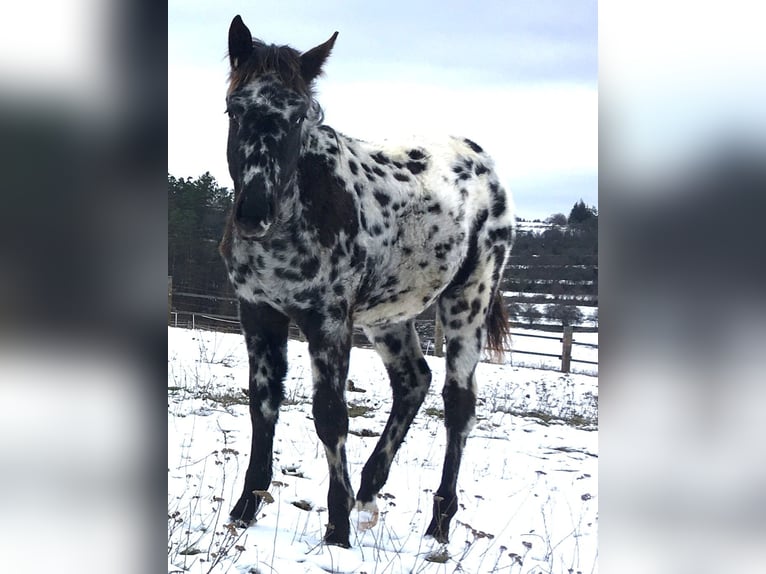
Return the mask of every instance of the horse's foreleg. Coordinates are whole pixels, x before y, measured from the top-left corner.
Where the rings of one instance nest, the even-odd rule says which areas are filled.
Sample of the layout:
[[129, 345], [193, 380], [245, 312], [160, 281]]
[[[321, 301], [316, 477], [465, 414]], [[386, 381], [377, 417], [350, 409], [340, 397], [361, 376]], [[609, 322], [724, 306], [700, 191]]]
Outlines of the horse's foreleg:
[[351, 342], [351, 326], [350, 322], [335, 335], [329, 337], [325, 328], [309, 326], [304, 332], [308, 338], [314, 377], [313, 413], [316, 431], [325, 448], [329, 471], [328, 508], [328, 522], [325, 537], [326, 543], [349, 548], [349, 515], [354, 499], [348, 473], [345, 444], [348, 432], [348, 414], [345, 398], [345, 389]]
[[240, 526], [247, 526], [253, 521], [261, 499], [252, 491], [269, 489], [272, 473], [272, 454], [274, 431], [280, 405], [284, 396], [283, 380], [287, 370], [287, 338], [289, 322], [288, 318], [267, 305], [256, 305], [240, 300], [240, 317], [249, 357], [249, 407], [252, 426], [251, 451], [242, 494], [230, 513], [231, 519]]

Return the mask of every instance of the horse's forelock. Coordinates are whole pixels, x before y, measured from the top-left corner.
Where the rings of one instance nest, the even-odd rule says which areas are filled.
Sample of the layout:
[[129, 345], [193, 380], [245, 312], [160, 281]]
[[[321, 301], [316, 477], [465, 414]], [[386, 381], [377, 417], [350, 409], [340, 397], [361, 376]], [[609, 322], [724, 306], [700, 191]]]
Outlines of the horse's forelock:
[[301, 74], [300, 52], [288, 46], [267, 45], [257, 40], [253, 40], [253, 49], [248, 59], [229, 71], [229, 94], [241, 86], [264, 74], [275, 74], [285, 86], [302, 94], [310, 95], [310, 90]]

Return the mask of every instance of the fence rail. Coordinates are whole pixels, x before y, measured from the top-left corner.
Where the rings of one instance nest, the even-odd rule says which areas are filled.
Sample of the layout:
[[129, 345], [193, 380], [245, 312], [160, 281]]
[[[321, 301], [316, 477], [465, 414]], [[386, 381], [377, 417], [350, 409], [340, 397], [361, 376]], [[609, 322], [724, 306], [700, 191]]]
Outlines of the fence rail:
[[562, 337], [551, 336], [545, 335], [540, 335], [525, 333], [520, 333], [515, 331], [511, 331], [511, 336], [519, 336], [523, 337], [536, 338], [556, 340], [562, 340]]
[[[581, 342], [572, 340], [567, 341], [566, 332], [560, 336], [541, 335], [528, 333], [523, 333], [516, 331], [511, 331], [512, 337], [523, 337], [544, 339], [562, 341], [562, 354], [545, 353], [534, 351], [528, 351], [517, 349], [512, 350], [513, 353], [517, 353], [557, 358], [564, 361], [568, 355], [569, 362], [573, 362], [587, 364], [598, 365], [598, 361], [594, 361], [575, 358], [571, 356], [571, 346], [579, 346], [598, 349], [598, 344]], [[563, 365], [562, 372], [568, 372]], [[568, 343], [569, 349], [567, 352], [567, 344]]]
[[[570, 372], [570, 363], [576, 363], [598, 365], [598, 361], [577, 358], [572, 356], [572, 347], [577, 346], [598, 349], [598, 344], [575, 341], [571, 337], [575, 330], [571, 327], [565, 327], [562, 335], [544, 335], [510, 330], [511, 337], [522, 337], [558, 341], [562, 343], [561, 353], [552, 353], [512, 348], [510, 353], [544, 357], [557, 359], [561, 361], [561, 371], [566, 373]], [[169, 324], [176, 327], [199, 328], [232, 332], [239, 332], [240, 326], [238, 317], [208, 313], [188, 312], [175, 310], [170, 312]], [[373, 348], [361, 329], [355, 327], [353, 339], [354, 347]], [[290, 324], [290, 338], [304, 340], [303, 336], [297, 326]], [[435, 352], [435, 345], [433, 341], [425, 340], [425, 354], [440, 354]], [[420, 327], [430, 327], [434, 324], [434, 320], [416, 320], [416, 331]]]
[[[168, 303], [170, 309], [176, 305], [174, 298], [178, 297], [183, 301], [179, 306], [189, 309], [189, 312], [194, 312], [199, 314], [208, 312], [213, 309], [225, 312], [235, 312], [238, 299], [230, 294], [215, 294], [198, 292], [189, 287], [179, 287], [175, 289], [172, 286], [172, 278], [168, 276]], [[537, 330], [555, 332], [561, 332], [561, 325], [554, 323], [533, 323], [532, 325], [527, 321], [518, 320], [525, 316], [521, 314], [509, 323], [511, 327], [522, 328], [533, 328]], [[597, 301], [588, 301], [574, 300], [565, 296], [550, 298], [546, 298], [541, 302], [533, 303], [539, 305], [549, 304], [560, 305], [575, 305], [583, 307], [597, 307]], [[504, 298], [506, 304], [530, 302], [540, 296], [546, 296], [539, 294], [533, 294], [529, 296], [520, 297], [515, 294], [508, 294], [515, 292], [505, 291]], [[579, 326], [573, 326], [573, 332], [598, 332], [598, 327]]]
[[561, 354], [547, 353], [527, 351], [515, 349], [511, 352], [516, 353], [525, 354], [539, 356], [551, 357], [559, 359], [563, 359]]

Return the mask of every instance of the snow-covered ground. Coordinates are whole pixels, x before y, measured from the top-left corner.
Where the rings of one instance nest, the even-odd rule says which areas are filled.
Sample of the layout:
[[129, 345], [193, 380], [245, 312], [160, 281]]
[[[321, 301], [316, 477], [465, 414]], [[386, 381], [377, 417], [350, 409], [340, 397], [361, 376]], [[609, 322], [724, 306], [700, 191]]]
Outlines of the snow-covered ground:
[[[571, 301], [576, 302], [578, 299], [582, 301], [592, 301], [598, 296], [590, 295], [564, 295], [566, 294], [554, 295], [549, 293], [524, 291], [503, 291], [503, 295], [507, 298], [521, 299], [538, 298], [542, 297], [555, 303], [567, 303]], [[586, 306], [586, 310], [591, 311], [591, 313], [597, 307], [591, 306]]]
[[[290, 341], [286, 399], [276, 431], [273, 481], [270, 490], [275, 502], [262, 507], [257, 524], [245, 530], [227, 526], [228, 511], [239, 495], [249, 454], [250, 427], [245, 392], [248, 369], [244, 340], [240, 335], [169, 328], [168, 389], [168, 572], [297, 573], [344, 572], [353, 573], [524, 572], [596, 573], [597, 539], [598, 378], [581, 374], [564, 375], [556, 371], [481, 363], [476, 372], [479, 389], [477, 424], [469, 438], [458, 483], [460, 509], [453, 520], [449, 545], [444, 548], [422, 535], [430, 519], [433, 492], [439, 483], [445, 443], [441, 389], [444, 372], [443, 359], [427, 357], [434, 376], [432, 387], [397, 457], [379, 499], [380, 521], [371, 531], [359, 532], [352, 526], [352, 549], [328, 547], [320, 542], [326, 520], [327, 465], [311, 419], [311, 371], [306, 343]], [[353, 348], [349, 376], [355, 390], [346, 393], [352, 415], [347, 449], [352, 483], [358, 488], [360, 472], [389, 416], [390, 394], [383, 364], [373, 351]]]
[[546, 230], [556, 227], [560, 229], [565, 229], [565, 226], [556, 226], [549, 223], [542, 222], [538, 221], [537, 222], [527, 220], [523, 221], [517, 221], [517, 232], [528, 232], [541, 233]]

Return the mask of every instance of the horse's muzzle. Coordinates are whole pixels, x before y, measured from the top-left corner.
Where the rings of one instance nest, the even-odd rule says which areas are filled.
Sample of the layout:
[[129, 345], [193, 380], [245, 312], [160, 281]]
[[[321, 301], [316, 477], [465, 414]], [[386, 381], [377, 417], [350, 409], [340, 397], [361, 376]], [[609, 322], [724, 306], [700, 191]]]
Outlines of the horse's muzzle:
[[262, 187], [250, 185], [241, 192], [236, 202], [234, 213], [234, 223], [241, 236], [247, 239], [256, 239], [265, 236], [268, 232], [273, 220], [273, 207]]

